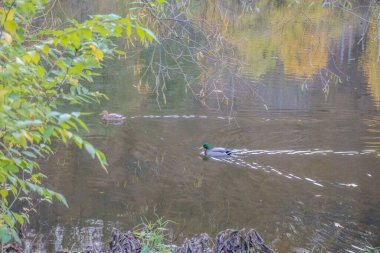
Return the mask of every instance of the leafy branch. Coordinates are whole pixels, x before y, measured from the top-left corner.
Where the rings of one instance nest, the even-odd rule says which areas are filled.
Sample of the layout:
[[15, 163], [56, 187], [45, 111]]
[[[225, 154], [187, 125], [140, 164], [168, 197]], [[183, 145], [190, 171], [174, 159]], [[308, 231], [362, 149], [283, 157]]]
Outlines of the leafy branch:
[[56, 199], [68, 206], [65, 196], [43, 186], [42, 180], [47, 176], [39, 172], [39, 160], [54, 153], [51, 146], [53, 142], [61, 142], [74, 145], [84, 150], [94, 159], [98, 160], [103, 169], [107, 172], [107, 160], [103, 153], [81, 137], [78, 133], [89, 130], [82, 119], [83, 115], [79, 112], [60, 112], [61, 101], [78, 104], [97, 102], [106, 95], [94, 90], [91, 83], [106, 59], [111, 58], [116, 54], [125, 54], [117, 49], [114, 39], [125, 36], [132, 42], [134, 33], [138, 35], [141, 43], [145, 44], [153, 40], [155, 36], [151, 31], [140, 24], [139, 17], [132, 14], [126, 17], [115, 15], [97, 15], [82, 23], [73, 20], [63, 29], [30, 29], [32, 21], [50, 4], [48, 0], [23, 1], [9, 0], [0, 8], [0, 87], [0, 184], [4, 187], [0, 188], [0, 241], [2, 246], [12, 239], [20, 241], [16, 227], [29, 220], [29, 213], [35, 210], [35, 203], [50, 202]]

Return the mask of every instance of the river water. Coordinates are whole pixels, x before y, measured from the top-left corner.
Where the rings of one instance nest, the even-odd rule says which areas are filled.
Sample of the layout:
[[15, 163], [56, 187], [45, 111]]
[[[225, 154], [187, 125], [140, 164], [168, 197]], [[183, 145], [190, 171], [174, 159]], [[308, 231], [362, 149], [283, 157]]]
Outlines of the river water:
[[[85, 119], [91, 132], [85, 134], [87, 139], [106, 154], [109, 164], [107, 173], [85, 153], [72, 146], [57, 145], [56, 154], [43, 163], [43, 170], [48, 176], [47, 185], [66, 196], [70, 207], [66, 209], [57, 203], [51, 206], [40, 206], [28, 229], [26, 251], [50, 252], [63, 248], [74, 249], [107, 241], [113, 228], [128, 230], [141, 223], [143, 217], [153, 220], [158, 216], [176, 222], [170, 226], [170, 234], [179, 242], [186, 238], [205, 231], [214, 237], [218, 231], [228, 228], [254, 228], [261, 233], [267, 244], [279, 252], [305, 252], [315, 247], [333, 252], [356, 252], [367, 244], [380, 245], [380, 119], [380, 82], [378, 13], [380, 6], [364, 2], [348, 11], [308, 1], [306, 5], [290, 1], [245, 1], [238, 4], [227, 1], [194, 1], [195, 18], [200, 17], [223, 26], [223, 34], [243, 63], [240, 78], [232, 78], [223, 83], [224, 75], [212, 88], [203, 85], [204, 80], [194, 66], [189, 65], [185, 72], [201, 96], [193, 95], [182, 75], [173, 75], [158, 95], [143, 74], [151, 55], [150, 48], [132, 53], [129, 58], [107, 62], [102, 74], [92, 85], [107, 95], [110, 99], [99, 104], [67, 108], [95, 113]], [[65, 14], [83, 21], [88, 14], [119, 12], [123, 1], [63, 1], [56, 8], [56, 15], [62, 19]], [[204, 142], [233, 149], [235, 154], [229, 159], [201, 159], [199, 148]], [[126, 123], [119, 125], [102, 124], [98, 115], [103, 109], [127, 115]], [[216, 63], [208, 62], [211, 76], [218, 76]]]

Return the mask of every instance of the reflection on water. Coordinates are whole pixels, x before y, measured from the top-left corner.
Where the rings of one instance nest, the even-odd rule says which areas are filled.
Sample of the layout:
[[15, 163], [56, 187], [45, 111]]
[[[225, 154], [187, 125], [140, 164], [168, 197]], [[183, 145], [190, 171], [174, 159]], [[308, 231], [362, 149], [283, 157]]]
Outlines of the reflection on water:
[[[25, 253], [29, 253], [33, 252], [38, 253], [52, 252], [56, 252], [66, 250], [70, 250], [70, 252], [80, 251], [85, 248], [89, 246], [93, 247], [95, 249], [103, 249], [103, 232], [105, 228], [104, 220], [93, 220], [89, 219], [89, 220], [84, 221], [85, 226], [72, 224], [72, 226], [68, 229], [64, 228], [59, 225], [55, 226], [49, 233], [43, 236], [34, 233], [34, 231], [30, 231], [26, 236], [24, 251]], [[63, 243], [65, 240], [65, 248]]]
[[367, 148], [373, 148], [379, 150], [380, 150], [380, 116], [374, 116], [369, 119], [365, 120], [365, 124], [367, 125], [367, 135], [364, 137], [363, 138]]
[[[341, 9], [325, 8], [309, 1], [280, 1], [275, 3], [260, 1], [244, 1], [244, 6], [226, 1], [195, 1], [195, 16], [204, 18], [210, 23], [221, 24], [221, 33], [237, 49], [236, 54], [244, 60], [239, 78], [226, 79], [220, 76], [213, 90], [203, 90], [206, 94], [201, 100], [189, 91], [186, 81], [193, 80], [195, 92], [203, 89], [203, 77], [195, 66], [186, 65], [186, 76], [173, 74], [165, 89], [165, 101], [158, 99], [151, 84], [139, 79], [146, 71], [145, 62], [150, 62], [149, 48], [125, 60], [108, 62], [106, 72], [93, 84], [111, 99], [100, 105], [89, 106], [81, 110], [98, 112], [86, 119], [90, 129], [87, 139], [106, 153], [109, 163], [109, 174], [105, 174], [96, 162], [74, 147], [56, 146], [56, 155], [43, 163], [43, 170], [49, 177], [47, 184], [67, 197], [71, 208], [65, 209], [57, 204], [49, 208], [39, 207], [39, 215], [33, 218], [25, 248], [26, 252], [50, 252], [62, 248], [75, 249], [107, 241], [113, 228], [130, 229], [141, 222], [143, 216], [152, 219], [158, 215], [177, 222], [172, 228], [174, 236], [178, 241], [197, 233], [206, 232], [213, 236], [219, 231], [226, 228], [255, 227], [277, 252], [302, 252], [317, 247], [327, 249], [331, 252], [356, 252], [365, 245], [367, 240], [376, 245], [380, 245], [380, 189], [377, 183], [379, 179], [380, 143], [379, 91], [378, 36], [377, 16], [368, 16], [372, 22], [365, 22], [357, 16], [369, 15], [379, 9], [377, 4], [372, 8], [356, 7], [356, 16], [342, 13]], [[83, 19], [83, 13], [126, 9], [124, 1], [100, 1], [98, 6], [87, 1], [78, 2], [62, 2], [62, 8], [69, 13], [73, 10]], [[202, 160], [197, 149], [204, 142], [235, 149], [232, 158]], [[104, 109], [128, 116], [124, 124], [116, 125], [103, 125], [96, 115]], [[211, 73], [217, 68], [209, 61]], [[369, 31], [363, 38], [363, 31]]]

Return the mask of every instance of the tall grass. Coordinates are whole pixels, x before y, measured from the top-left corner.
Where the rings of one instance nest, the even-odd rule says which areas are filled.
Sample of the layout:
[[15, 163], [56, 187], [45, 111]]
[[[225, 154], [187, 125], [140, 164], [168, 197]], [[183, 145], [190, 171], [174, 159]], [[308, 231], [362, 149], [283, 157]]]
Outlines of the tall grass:
[[163, 218], [159, 218], [155, 221], [150, 221], [145, 218], [144, 217], [142, 223], [133, 230], [137, 231], [133, 233], [137, 236], [141, 243], [141, 253], [145, 253], [158, 252], [166, 253], [173, 252], [175, 246], [171, 242], [168, 228], [167, 227], [169, 223], [175, 223], [169, 220], [164, 220]]

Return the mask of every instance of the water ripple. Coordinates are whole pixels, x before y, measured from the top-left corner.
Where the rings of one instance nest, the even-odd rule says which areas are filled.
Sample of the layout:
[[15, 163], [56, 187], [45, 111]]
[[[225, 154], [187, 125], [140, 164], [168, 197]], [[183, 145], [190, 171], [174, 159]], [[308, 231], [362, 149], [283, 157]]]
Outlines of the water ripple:
[[[239, 166], [256, 170], [260, 170], [270, 174], [273, 174], [291, 180], [298, 180], [306, 182], [314, 185], [320, 187], [325, 187], [325, 185], [331, 185], [333, 186], [355, 188], [359, 186], [358, 184], [354, 183], [332, 182], [322, 182], [322, 180], [315, 179], [308, 177], [297, 176], [292, 173], [287, 172], [273, 167], [269, 165], [261, 165], [255, 162], [248, 162], [242, 159], [245, 157], [240, 157], [235, 155], [250, 154], [271, 154], [301, 154], [310, 153], [310, 151], [279, 150], [274, 151], [272, 150], [252, 150], [252, 152], [248, 152], [245, 149], [243, 153], [242, 150], [233, 150], [234, 156], [223, 158], [219, 158], [213, 157], [210, 159], [220, 162], [224, 162], [230, 164], [238, 165]], [[335, 152], [327, 149], [328, 153], [343, 155], [350, 154], [354, 155], [365, 154], [370, 154], [374, 152], [359, 152], [355, 151], [339, 152]], [[327, 150], [321, 150], [324, 152]]]
[[375, 154], [380, 157], [380, 154], [375, 150], [370, 149], [359, 151], [345, 151], [323, 150], [318, 149], [298, 150], [259, 150], [239, 149], [232, 150], [232, 151], [234, 155], [324, 155], [331, 154], [347, 156], [360, 155], [364, 155]]

